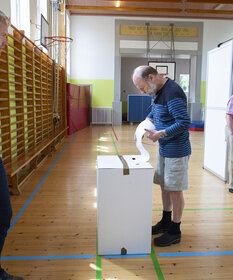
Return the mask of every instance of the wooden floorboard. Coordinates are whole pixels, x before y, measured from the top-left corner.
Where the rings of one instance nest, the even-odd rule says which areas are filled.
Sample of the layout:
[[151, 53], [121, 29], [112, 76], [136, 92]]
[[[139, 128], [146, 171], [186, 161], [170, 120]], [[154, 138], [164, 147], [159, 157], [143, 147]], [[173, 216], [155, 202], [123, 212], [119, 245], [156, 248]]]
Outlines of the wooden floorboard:
[[[21, 196], [11, 196], [14, 215], [14, 219], [40, 183], [46, 177], [38, 190], [11, 230], [6, 240], [2, 256], [7, 257], [24, 256], [60, 256], [93, 255], [94, 259], [77, 259], [53, 260], [12, 260], [2, 261], [2, 265], [11, 273], [22, 275], [27, 279], [38, 280], [42, 279], [59, 280], [96, 280], [96, 251], [96, 159], [97, 155], [116, 155], [116, 149], [121, 155], [132, 154], [138, 154], [133, 138], [136, 126], [124, 125], [120, 127], [114, 127], [116, 138], [111, 126], [92, 126], [79, 131], [69, 144], [71, 137], [66, 137], [51, 158], [49, 156], [24, 184], [22, 188], [23, 192]], [[172, 280], [233, 279], [233, 255], [211, 256], [188, 256], [160, 257], [159, 253], [200, 252], [233, 251], [233, 210], [223, 210], [223, 208], [233, 208], [233, 194], [229, 193], [225, 183], [207, 171], [202, 168], [203, 154], [203, 132], [191, 132], [192, 152], [189, 165], [189, 190], [185, 191], [185, 210], [183, 216], [181, 228], [182, 232], [182, 242], [167, 248], [154, 248], [164, 279]], [[147, 280], [158, 279], [150, 254], [147, 258], [129, 258], [111, 259], [101, 258], [102, 279], [108, 280], [117, 279], [125, 280], [142, 279]], [[158, 144], [154, 144], [145, 138], [144, 143], [151, 156], [150, 161], [154, 168], [158, 151]], [[158, 210], [162, 209], [159, 186], [155, 186], [153, 196], [153, 209]], [[162, 212], [153, 210], [153, 223], [160, 219]], [[69, 145], [56, 163], [55, 162], [68, 143]], [[115, 142], [115, 148], [112, 138]]]

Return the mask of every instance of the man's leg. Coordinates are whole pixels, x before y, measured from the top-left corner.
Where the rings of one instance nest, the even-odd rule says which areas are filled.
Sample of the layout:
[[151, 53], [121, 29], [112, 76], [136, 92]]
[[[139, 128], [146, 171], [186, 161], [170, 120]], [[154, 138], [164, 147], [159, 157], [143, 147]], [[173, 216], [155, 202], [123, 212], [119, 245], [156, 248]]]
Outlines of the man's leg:
[[[9, 189], [7, 179], [7, 177], [3, 163], [1, 157], [0, 159], [0, 257], [1, 255], [2, 250], [7, 234], [7, 232], [10, 226], [10, 223], [12, 215], [12, 211], [9, 193]], [[13, 276], [4, 271], [5, 270], [1, 268], [1, 262], [0, 265], [0, 280], [25, 280], [21, 277], [19, 277]]]
[[168, 245], [179, 243], [181, 239], [181, 234], [180, 227], [183, 210], [184, 208], [184, 204], [183, 191], [167, 191], [167, 196], [165, 199], [165, 203], [169, 201], [168, 197], [170, 196], [171, 205], [173, 205], [173, 219], [169, 226], [169, 227], [166, 233], [159, 237], [154, 239], [154, 244], [157, 246], [170, 246]]
[[184, 202], [183, 191], [170, 191], [171, 200], [173, 205], [173, 222], [178, 223], [182, 222], [181, 221], [183, 211], [184, 207]]
[[229, 162], [229, 192], [232, 192], [233, 194], [233, 144], [231, 136], [229, 130], [228, 131], [228, 136], [229, 152], [230, 157]]
[[[1, 157], [0, 159], [0, 256], [2, 251], [2, 250], [5, 240], [6, 234], [7, 236], [7, 231], [10, 226], [10, 222], [12, 215], [12, 210], [10, 201], [9, 190], [5, 169]], [[0, 268], [0, 273], [1, 271], [1, 266]]]
[[154, 183], [160, 185], [161, 189], [161, 194], [163, 206], [163, 214], [162, 218], [158, 223], [153, 226], [152, 227], [152, 235], [165, 232], [167, 231], [171, 223], [171, 214], [172, 204], [171, 200], [170, 193], [164, 189], [164, 172], [165, 158], [159, 155], [158, 155], [156, 168], [154, 176]]
[[[172, 244], [179, 243], [181, 239], [181, 233], [180, 229], [181, 219], [184, 207], [183, 189], [184, 190], [188, 188], [188, 161], [189, 157], [188, 156], [181, 158], [165, 158], [165, 169], [164, 182], [165, 180], [164, 189], [164, 203], [168, 208], [171, 204], [173, 207], [173, 220], [170, 225], [166, 233], [159, 237], [154, 239], [154, 244], [157, 246], [168, 246]], [[170, 197], [170, 203], [169, 200], [169, 195]]]
[[[181, 235], [180, 227], [182, 215], [184, 207], [184, 204], [183, 191], [171, 191], [170, 193], [172, 202], [173, 204], [173, 220], [170, 227], [169, 226], [168, 234], [171, 234], [176, 240], [180, 239]], [[174, 237], [175, 235], [176, 237], [176, 238]]]
[[164, 186], [160, 186], [161, 188], [161, 193], [163, 206], [163, 210], [166, 211], [172, 211], [172, 199], [170, 194], [171, 192], [164, 189]]
[[152, 227], [152, 235], [154, 235], [160, 233], [167, 232], [169, 227], [170, 227], [171, 222], [172, 206], [172, 202], [170, 194], [170, 192], [165, 190], [163, 186], [159, 186], [161, 187], [161, 194], [163, 206], [163, 213], [162, 218], [158, 223], [153, 226]]

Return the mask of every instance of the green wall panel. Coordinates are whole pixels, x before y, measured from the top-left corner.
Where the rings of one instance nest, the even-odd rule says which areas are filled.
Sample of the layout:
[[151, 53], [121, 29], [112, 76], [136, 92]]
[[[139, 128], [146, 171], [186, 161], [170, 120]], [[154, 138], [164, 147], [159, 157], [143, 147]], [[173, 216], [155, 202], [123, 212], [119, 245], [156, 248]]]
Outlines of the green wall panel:
[[201, 84], [201, 89], [200, 102], [202, 103], [202, 107], [205, 108], [205, 104], [206, 94], [206, 81], [202, 81]]
[[112, 107], [112, 103], [114, 100], [114, 80], [102, 79], [68, 79], [67, 83], [80, 84], [91, 84], [92, 86], [92, 107]]

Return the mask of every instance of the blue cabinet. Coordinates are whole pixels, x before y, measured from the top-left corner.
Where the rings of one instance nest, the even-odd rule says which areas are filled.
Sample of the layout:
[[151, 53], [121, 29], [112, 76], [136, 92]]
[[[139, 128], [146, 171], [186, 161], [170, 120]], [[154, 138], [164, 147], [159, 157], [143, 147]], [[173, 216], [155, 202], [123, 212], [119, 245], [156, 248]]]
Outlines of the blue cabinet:
[[131, 122], [140, 122], [144, 120], [151, 110], [151, 105], [152, 97], [147, 95], [128, 95], [128, 121]]

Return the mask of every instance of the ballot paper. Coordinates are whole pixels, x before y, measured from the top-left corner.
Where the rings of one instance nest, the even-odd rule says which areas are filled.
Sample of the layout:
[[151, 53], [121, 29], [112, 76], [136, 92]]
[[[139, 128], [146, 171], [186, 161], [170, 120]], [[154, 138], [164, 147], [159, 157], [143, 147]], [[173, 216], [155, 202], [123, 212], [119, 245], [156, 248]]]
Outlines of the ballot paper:
[[143, 121], [138, 125], [138, 126], [135, 133], [136, 141], [136, 146], [140, 152], [141, 154], [140, 158], [138, 159], [138, 163], [141, 163], [146, 162], [149, 160], [150, 156], [149, 154], [143, 146], [142, 143], [142, 138], [146, 131], [144, 130], [146, 129], [150, 130], [155, 129], [155, 127], [153, 123], [148, 119], [147, 119]]

